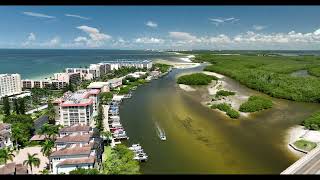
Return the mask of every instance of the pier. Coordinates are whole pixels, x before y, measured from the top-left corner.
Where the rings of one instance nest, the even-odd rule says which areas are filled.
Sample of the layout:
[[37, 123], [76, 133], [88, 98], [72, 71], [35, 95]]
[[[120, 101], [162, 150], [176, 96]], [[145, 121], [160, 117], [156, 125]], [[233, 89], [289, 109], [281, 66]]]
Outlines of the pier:
[[320, 174], [320, 147], [318, 144], [318, 146], [305, 155], [289, 167], [282, 172], [280, 173], [283, 174]]

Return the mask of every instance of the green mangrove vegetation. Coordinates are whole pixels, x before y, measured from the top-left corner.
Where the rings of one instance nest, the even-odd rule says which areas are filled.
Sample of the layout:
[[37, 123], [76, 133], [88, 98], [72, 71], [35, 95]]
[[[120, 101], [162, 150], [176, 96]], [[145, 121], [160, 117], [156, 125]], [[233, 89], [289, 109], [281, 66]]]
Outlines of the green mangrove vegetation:
[[226, 55], [202, 54], [198, 54], [194, 61], [197, 62], [202, 62], [204, 61], [212, 63], [203, 70], [220, 73], [236, 80], [250, 88], [254, 89], [267, 94], [273, 97], [286, 99], [295, 101], [310, 102], [320, 102], [320, 80], [318, 77], [294, 77], [290, 75], [293, 72], [306, 69], [313, 75], [317, 76], [319, 71], [319, 65], [320, 59], [316, 56], [300, 56], [296, 57], [278, 56], [239, 55]]
[[222, 96], [230, 96], [235, 95], [235, 92], [232, 91], [220, 90], [216, 93], [215, 97], [216, 96], [218, 98]]
[[170, 65], [160, 63], [156, 63], [154, 64], [153, 65], [153, 66], [151, 70], [155, 70], [158, 69], [162, 72], [160, 73], [164, 73], [168, 71], [172, 66]]
[[250, 96], [247, 102], [244, 103], [240, 105], [239, 111], [244, 112], [254, 112], [259, 111], [265, 109], [271, 108], [273, 105], [272, 101], [269, 99], [258, 96]]
[[313, 130], [320, 130], [320, 112], [317, 112], [313, 114], [308, 118], [303, 121], [302, 124], [304, 126], [308, 129]]
[[240, 113], [237, 111], [233, 109], [232, 108], [229, 104], [225, 103], [218, 103], [220, 104], [215, 104], [210, 107], [213, 109], [218, 109], [222, 111], [226, 112], [227, 115], [231, 118], [235, 119], [240, 117]]
[[310, 151], [316, 147], [317, 145], [316, 143], [304, 140], [301, 139], [301, 140], [296, 141], [292, 144], [295, 146], [300, 149], [307, 151]]
[[177, 82], [178, 84], [193, 85], [207, 85], [213, 80], [218, 80], [218, 78], [214, 76], [207, 75], [202, 73], [192, 73], [194, 74], [185, 75], [178, 77]]

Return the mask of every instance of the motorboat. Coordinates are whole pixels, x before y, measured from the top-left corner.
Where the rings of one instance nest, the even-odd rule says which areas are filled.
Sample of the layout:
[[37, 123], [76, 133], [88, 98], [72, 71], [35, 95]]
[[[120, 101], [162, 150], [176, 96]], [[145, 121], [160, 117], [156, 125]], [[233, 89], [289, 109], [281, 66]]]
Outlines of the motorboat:
[[130, 147], [128, 148], [133, 151], [141, 150], [143, 148], [139, 145], [141, 144], [134, 144]]
[[148, 157], [146, 153], [137, 153], [133, 159], [136, 160], [141, 161], [145, 161], [149, 158]]

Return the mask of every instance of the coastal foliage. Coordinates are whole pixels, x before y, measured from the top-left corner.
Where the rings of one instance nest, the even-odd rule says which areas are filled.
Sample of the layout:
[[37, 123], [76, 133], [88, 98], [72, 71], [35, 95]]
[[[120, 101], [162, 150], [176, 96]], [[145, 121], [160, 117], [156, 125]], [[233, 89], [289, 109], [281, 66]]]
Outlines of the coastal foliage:
[[48, 103], [48, 107], [46, 112], [44, 113], [47, 115], [49, 119], [49, 123], [51, 124], [55, 124], [55, 120], [56, 112], [54, 107], [51, 101], [49, 99]]
[[59, 133], [60, 125], [57, 125], [45, 123], [38, 131], [37, 133], [40, 135], [44, 135], [46, 139], [48, 139], [53, 141], [55, 137]]
[[95, 116], [95, 118], [96, 127], [99, 131], [100, 132], [104, 130], [103, 118], [104, 119], [103, 109], [101, 104], [99, 104], [98, 109], [98, 114], [99, 115]]
[[32, 135], [34, 130], [33, 125], [33, 121], [30, 115], [24, 115], [18, 114], [20, 115], [12, 114], [8, 116], [6, 116], [3, 120], [3, 122], [11, 124], [12, 132], [12, 137], [16, 146], [20, 145], [21, 146], [26, 146], [28, 143]]
[[91, 168], [87, 169], [81, 168], [77, 168], [77, 169], [70, 171], [69, 174], [76, 175], [94, 175], [99, 174], [99, 171], [97, 169]]
[[104, 169], [104, 173], [111, 174], [139, 174], [140, 168], [139, 163], [133, 159], [134, 155], [134, 153], [125, 146], [120, 144], [115, 147], [115, 148], [111, 150], [111, 154], [110, 155], [103, 164]]
[[247, 102], [244, 103], [240, 105], [239, 111], [244, 112], [254, 112], [259, 111], [265, 109], [271, 108], [273, 105], [272, 101], [270, 99], [264, 98], [260, 96], [250, 96]]
[[235, 92], [223, 90], [220, 90], [216, 93], [216, 97], [226, 96], [230, 96], [235, 95]]
[[9, 98], [6, 96], [2, 98], [3, 104], [3, 111], [6, 116], [9, 116], [10, 114], [10, 107]]
[[160, 63], [156, 63], [154, 64], [153, 65], [153, 66], [151, 70], [158, 70], [156, 69], [160, 70], [161, 73], [165, 73], [165, 72], [169, 71], [169, 69], [173, 66], [169, 65]]
[[240, 117], [240, 113], [237, 111], [233, 109], [232, 108], [229, 104], [225, 103], [218, 103], [220, 104], [215, 104], [210, 107], [213, 109], [218, 109], [222, 111], [226, 112], [227, 115], [231, 118], [235, 119]]
[[185, 75], [178, 77], [177, 82], [178, 84], [193, 85], [207, 85], [213, 80], [218, 80], [218, 78], [214, 76], [207, 75], [202, 73], [192, 73], [194, 74]]
[[106, 104], [110, 101], [111, 101], [113, 97], [113, 93], [111, 92], [104, 92], [100, 93], [100, 103], [105, 104]]
[[320, 112], [317, 112], [313, 114], [308, 118], [303, 121], [302, 124], [304, 126], [308, 129], [313, 130], [320, 130]]
[[49, 157], [52, 152], [52, 150], [54, 147], [54, 141], [50, 140], [47, 139], [46, 141], [41, 144], [41, 151], [44, 156]]
[[310, 102], [320, 102], [320, 79], [316, 77], [294, 77], [290, 75], [293, 72], [318, 66], [319, 60], [317, 57], [309, 56], [293, 57], [275, 56], [239, 55], [231, 55], [227, 56], [207, 54], [196, 55], [196, 61], [206, 61], [213, 64], [206, 67], [204, 70], [220, 73], [230, 77], [236, 80], [250, 88], [260, 91], [274, 97], [297, 101]]
[[4, 161], [4, 165], [5, 163], [6, 165], [9, 160], [12, 161], [15, 156], [13, 153], [13, 149], [9, 148], [10, 147], [6, 147], [1, 149], [0, 150], [0, 159], [3, 163]]
[[295, 144], [293, 145], [300, 149], [307, 151], [310, 151], [316, 147], [317, 145], [316, 143], [305, 140], [301, 140], [303, 139], [296, 141], [292, 144]]
[[313, 68], [309, 68], [308, 71], [309, 74], [315, 76], [320, 77], [320, 67], [311, 67]]
[[30, 167], [31, 173], [32, 173], [33, 166], [34, 167], [39, 167], [40, 165], [40, 160], [37, 156], [36, 158], [37, 154], [37, 153], [32, 154], [28, 153], [27, 155], [28, 155], [26, 160], [23, 161], [23, 165], [26, 165]]

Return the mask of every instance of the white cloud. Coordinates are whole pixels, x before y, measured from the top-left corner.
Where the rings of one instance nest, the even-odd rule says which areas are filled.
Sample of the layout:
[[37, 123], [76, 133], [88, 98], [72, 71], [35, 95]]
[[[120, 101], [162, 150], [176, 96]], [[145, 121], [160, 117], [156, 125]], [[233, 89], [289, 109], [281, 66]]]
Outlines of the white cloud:
[[65, 14], [65, 16], [70, 17], [72, 17], [86, 20], [90, 20], [90, 18], [78, 15], [70, 14]]
[[38, 13], [32, 12], [21, 12], [24, 14], [30, 16], [44, 18], [49, 18], [50, 19], [55, 18], [57, 17], [47, 15], [45, 14]]
[[49, 41], [48, 46], [55, 46], [59, 45], [60, 41], [60, 38], [59, 37], [55, 37], [53, 38]]
[[159, 44], [164, 43], [164, 40], [162, 39], [156, 38], [150, 37], [152, 38], [145, 37], [141, 37], [143, 38], [137, 38], [133, 41], [136, 43], [152, 44]]
[[183, 32], [169, 32], [169, 37], [170, 37], [174, 39], [179, 40], [183, 42], [187, 42], [191, 43], [194, 42], [198, 42], [199, 40], [196, 36], [189, 34], [191, 33]]
[[154, 28], [158, 27], [158, 24], [154, 22], [150, 21], [149, 20], [146, 24], [146, 26], [148, 26]]
[[76, 43], [83, 43], [87, 46], [90, 47], [99, 47], [103, 45], [104, 45], [104, 43], [112, 38], [110, 35], [102, 33], [96, 28], [87, 26], [85, 25], [81, 25], [83, 26], [78, 26], [77, 29], [79, 29], [83, 31], [88, 34], [89, 37], [83, 37], [83, 36], [75, 38], [74, 41]]
[[82, 26], [78, 26], [77, 28], [87, 33], [92, 40], [95, 41], [102, 41], [106, 40], [111, 39], [111, 36], [103, 33], [99, 33], [101, 32], [96, 28], [91, 27], [83, 25]]
[[29, 41], [35, 41], [36, 39], [36, 38], [35, 34], [31, 32], [30, 34], [29, 32], [29, 35], [27, 39]]
[[268, 28], [266, 26], [258, 25], [253, 25], [253, 29], [257, 31], [264, 30], [262, 29]]
[[209, 18], [210, 21], [217, 26], [223, 23], [233, 23], [240, 20], [241, 19], [233, 18], [235, 17], [232, 17], [228, 18]]

